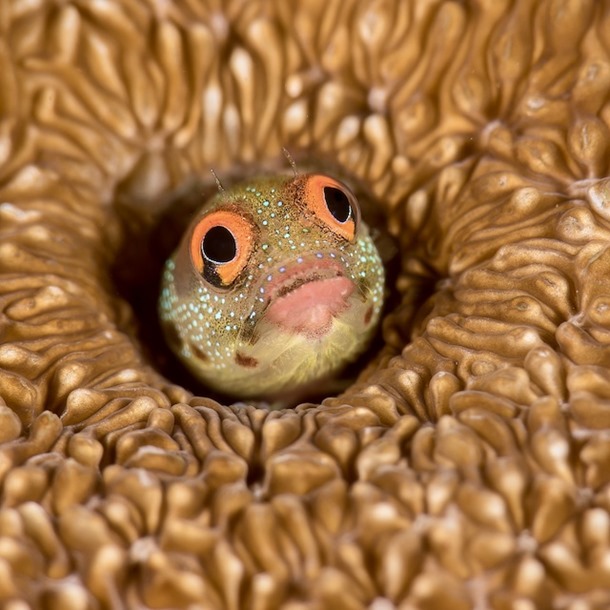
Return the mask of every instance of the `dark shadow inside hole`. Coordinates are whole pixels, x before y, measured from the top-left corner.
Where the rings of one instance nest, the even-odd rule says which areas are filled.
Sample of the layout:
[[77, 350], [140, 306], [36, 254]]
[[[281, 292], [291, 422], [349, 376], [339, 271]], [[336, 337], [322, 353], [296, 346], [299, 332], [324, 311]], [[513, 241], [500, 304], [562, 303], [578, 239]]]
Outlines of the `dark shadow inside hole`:
[[[133, 310], [137, 336], [143, 356], [154, 368], [171, 382], [185, 387], [196, 395], [207, 396], [224, 404], [235, 402], [235, 397], [221, 394], [207, 387], [189, 372], [169, 348], [161, 329], [157, 313], [157, 306], [162, 269], [166, 260], [177, 246], [192, 217], [219, 188], [210, 175], [210, 180], [194, 179], [169, 195], [151, 205], [145, 201], [135, 202], [127, 187], [118, 190], [116, 204], [125, 232], [124, 244], [112, 270], [114, 283], [120, 296], [129, 302]], [[322, 171], [347, 183], [361, 203], [364, 220], [374, 232], [385, 263], [387, 292], [382, 318], [400, 305], [400, 296], [395, 289], [401, 263], [398, 249], [385, 229], [386, 223], [382, 205], [374, 199], [364, 186], [331, 163], [309, 163], [305, 154], [295, 157], [300, 171]], [[382, 332], [378, 330], [368, 349], [326, 384], [313, 384], [311, 392], [290, 397], [290, 403], [280, 405], [290, 407], [303, 402], [318, 403], [329, 396], [338, 394], [347, 388], [384, 347]], [[281, 162], [265, 166], [237, 168], [234, 172], [221, 175], [220, 179], [225, 189], [249, 176], [279, 172], [290, 174], [293, 170]], [[422, 286], [422, 304], [432, 291], [432, 286]], [[265, 404], [255, 399], [254, 404]], [[158, 210], [151, 214], [150, 209]]]
[[248, 465], [248, 470], [246, 478], [246, 482], [249, 489], [251, 489], [255, 486], [262, 486], [264, 482], [265, 476], [265, 467], [257, 461]]
[[129, 192], [120, 190], [116, 202], [116, 208], [121, 218], [125, 233], [123, 246], [112, 270], [113, 280], [118, 292], [132, 307], [136, 329], [136, 336], [143, 356], [156, 370], [173, 383], [185, 387], [196, 395], [205, 395], [224, 403], [226, 397], [217, 395], [204, 385], [186, 369], [174, 355], [167, 342], [172, 339], [163, 335], [157, 311], [162, 272], [165, 263], [177, 246], [192, 217], [206, 200], [213, 196], [217, 187], [212, 181], [191, 180], [153, 206], [158, 212], [152, 215], [145, 214], [146, 202], [133, 202], [129, 196]]

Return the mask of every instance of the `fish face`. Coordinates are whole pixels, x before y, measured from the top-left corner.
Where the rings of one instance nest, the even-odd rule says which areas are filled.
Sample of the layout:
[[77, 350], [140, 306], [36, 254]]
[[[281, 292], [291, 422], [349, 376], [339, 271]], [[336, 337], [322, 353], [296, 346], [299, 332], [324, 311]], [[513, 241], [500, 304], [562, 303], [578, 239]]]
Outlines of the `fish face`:
[[204, 205], [191, 223], [176, 251], [165, 265], [159, 306], [160, 318], [170, 346], [191, 372], [212, 388], [240, 397], [267, 397], [287, 389], [296, 390], [338, 371], [364, 351], [378, 322], [383, 303], [384, 271], [381, 259], [361, 217], [359, 203], [346, 184], [324, 174], [310, 173], [293, 176], [267, 176], [247, 181], [219, 193]]

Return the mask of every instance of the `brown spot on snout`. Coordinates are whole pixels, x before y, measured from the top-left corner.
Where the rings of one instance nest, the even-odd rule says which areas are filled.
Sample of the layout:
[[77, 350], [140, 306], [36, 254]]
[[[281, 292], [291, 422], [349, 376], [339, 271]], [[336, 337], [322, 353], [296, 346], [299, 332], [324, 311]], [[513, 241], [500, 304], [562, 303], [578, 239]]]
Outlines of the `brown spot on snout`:
[[366, 312], [364, 318], [364, 324], [367, 325], [370, 323], [372, 317], [373, 311], [373, 306], [370, 306]]
[[205, 362], [209, 359], [207, 354], [198, 346], [190, 342], [189, 341], [189, 346], [191, 351], [196, 358], [203, 362]]
[[235, 357], [235, 361], [237, 364], [246, 368], [254, 368], [258, 366], [258, 361], [254, 358], [243, 354], [239, 352], [237, 352]]

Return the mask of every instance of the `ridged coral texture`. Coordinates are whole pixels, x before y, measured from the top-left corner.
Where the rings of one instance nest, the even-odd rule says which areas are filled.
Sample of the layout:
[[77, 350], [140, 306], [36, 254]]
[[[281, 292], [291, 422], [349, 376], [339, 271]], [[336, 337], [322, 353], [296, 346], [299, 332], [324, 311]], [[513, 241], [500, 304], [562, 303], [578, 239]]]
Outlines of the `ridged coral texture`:
[[[280, 0], [2, 0], [0, 9], [0, 605], [8, 610], [205, 609], [598, 610], [610, 608], [610, 8], [608, 0], [310, 0], [303, 2]], [[192, 177], [281, 156], [282, 146], [331, 158], [370, 187], [384, 208], [390, 232], [399, 243], [401, 272], [394, 284], [399, 303], [382, 321], [384, 347], [345, 393], [277, 412], [244, 404], [225, 406], [171, 382], [152, 365], [136, 335], [138, 315], [117, 293], [113, 276], [130, 229], [116, 202], [128, 201], [137, 223], [152, 225], [163, 197]], [[433, 287], [424, 305], [420, 303], [423, 286]]]

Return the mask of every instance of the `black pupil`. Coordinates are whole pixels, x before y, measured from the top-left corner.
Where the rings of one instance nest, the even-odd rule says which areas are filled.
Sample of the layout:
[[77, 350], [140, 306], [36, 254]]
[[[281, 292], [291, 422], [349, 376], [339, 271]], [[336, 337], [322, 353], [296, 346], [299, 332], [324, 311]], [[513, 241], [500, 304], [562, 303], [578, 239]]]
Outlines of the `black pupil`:
[[352, 210], [348, 197], [342, 190], [334, 187], [324, 187], [324, 195], [327, 206], [333, 217], [340, 223], [345, 223], [350, 217]]
[[234, 259], [237, 249], [237, 245], [233, 234], [226, 228], [222, 226], [217, 226], [212, 228], [207, 232], [202, 241], [201, 248], [204, 257], [208, 260], [214, 263], [225, 263]]

